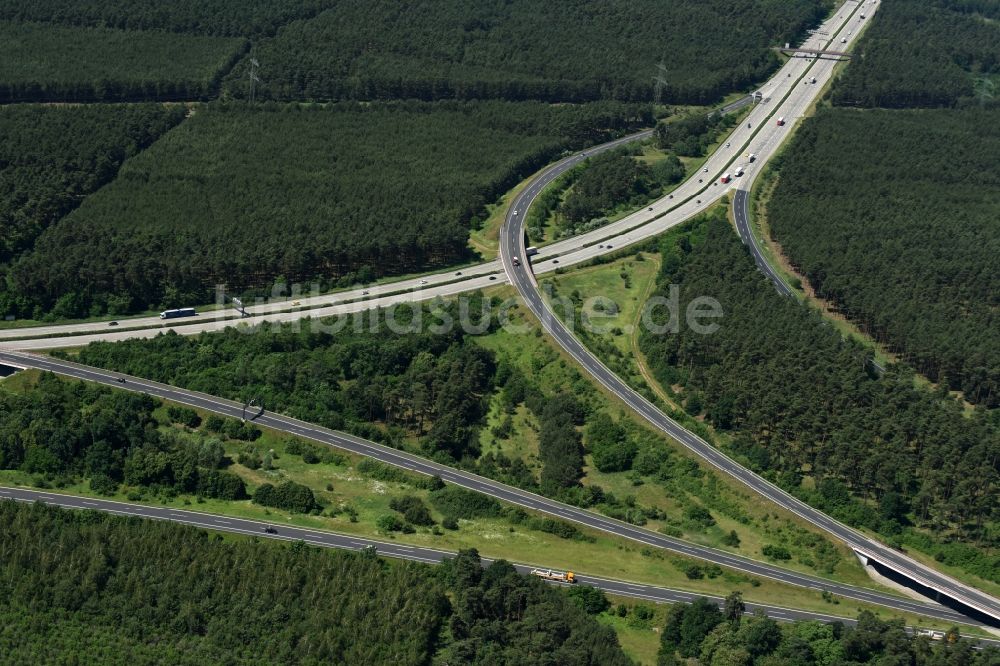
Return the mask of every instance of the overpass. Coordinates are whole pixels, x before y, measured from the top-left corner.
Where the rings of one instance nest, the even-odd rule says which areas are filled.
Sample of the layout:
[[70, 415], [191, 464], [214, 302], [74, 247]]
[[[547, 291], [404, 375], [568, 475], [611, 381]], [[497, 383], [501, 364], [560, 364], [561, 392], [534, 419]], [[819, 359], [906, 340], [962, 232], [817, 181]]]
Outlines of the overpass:
[[850, 52], [820, 49], [812, 49], [789, 47], [775, 47], [775, 50], [787, 55], [795, 56], [799, 54], [805, 54], [808, 56], [814, 55], [818, 57], [823, 56], [831, 56], [840, 59], [849, 59], [853, 56]]

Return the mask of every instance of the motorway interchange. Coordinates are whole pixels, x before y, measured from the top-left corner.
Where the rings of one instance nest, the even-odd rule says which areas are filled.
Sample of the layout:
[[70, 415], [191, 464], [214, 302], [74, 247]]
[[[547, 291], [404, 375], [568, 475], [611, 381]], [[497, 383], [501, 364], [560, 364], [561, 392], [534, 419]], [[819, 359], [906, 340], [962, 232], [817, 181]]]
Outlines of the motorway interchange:
[[[254, 308], [252, 321], [290, 321], [306, 317], [338, 315], [401, 302], [413, 302], [511, 282], [550, 335], [593, 376], [648, 421], [722, 471], [853, 547], [859, 556], [872, 559], [959, 603], [958, 607], [982, 620], [1000, 622], [1000, 602], [854, 531], [802, 503], [742, 467], [670, 419], [626, 385], [590, 354], [551, 312], [538, 291], [534, 275], [573, 265], [647, 240], [711, 207], [732, 188], [719, 185], [719, 177], [741, 165], [745, 173], [737, 182], [736, 203], [745, 202], [753, 181], [794, 127], [777, 124], [775, 118], [797, 119], [806, 114], [834, 73], [837, 59], [792, 57], [763, 88], [764, 98], [705, 164], [706, 172], [700, 173], [654, 204], [601, 229], [542, 247], [531, 264], [513, 260], [524, 255], [523, 214], [545, 185], [589, 156], [651, 135], [645, 131], [568, 157], [543, 171], [511, 203], [501, 234], [500, 259], [468, 268], [344, 293], [300, 299], [300, 309], [288, 311], [288, 303], [274, 303]], [[949, 608], [844, 585], [674, 539], [371, 443], [278, 415], [265, 414], [259, 424], [306, 437], [416, 471], [440, 476], [447, 481], [489, 494], [500, 499], [630, 539], [766, 577], [949, 622], [970, 622], [968, 617]], [[139, 391], [222, 414], [239, 417], [242, 405], [136, 378], [127, 378], [123, 385], [118, 375], [22, 352], [86, 344], [92, 341], [157, 336], [163, 329], [159, 318], [128, 320], [111, 332], [106, 322], [0, 330], [0, 363], [41, 369]], [[801, 48], [824, 49], [836, 43], [848, 49], [860, 32], [859, 9], [867, 5], [869, 17], [878, 5], [850, 1], [815, 31]], [[619, 594], [634, 592], [665, 601], [682, 599], [675, 592], [622, 582], [581, 579]], [[231, 313], [201, 315], [195, 323], [170, 327], [182, 334], [221, 329], [233, 324]], [[145, 515], [151, 508], [120, 504], [115, 511]], [[323, 532], [324, 545], [343, 546], [339, 536]], [[797, 619], [797, 612], [773, 609], [779, 619]], [[382, 554], [403, 556], [407, 553], [382, 550]], [[759, 157], [752, 163], [745, 158], [750, 151]], [[293, 538], [287, 527], [282, 538]]]

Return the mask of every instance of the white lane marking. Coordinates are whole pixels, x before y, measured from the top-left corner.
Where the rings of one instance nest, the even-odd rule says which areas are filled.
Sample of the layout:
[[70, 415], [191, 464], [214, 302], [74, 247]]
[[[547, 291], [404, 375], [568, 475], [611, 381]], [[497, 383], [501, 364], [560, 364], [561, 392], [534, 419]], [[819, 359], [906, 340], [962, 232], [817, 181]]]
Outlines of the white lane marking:
[[88, 501], [84, 501], [82, 502], [84, 505], [93, 506], [99, 506], [97, 503]]

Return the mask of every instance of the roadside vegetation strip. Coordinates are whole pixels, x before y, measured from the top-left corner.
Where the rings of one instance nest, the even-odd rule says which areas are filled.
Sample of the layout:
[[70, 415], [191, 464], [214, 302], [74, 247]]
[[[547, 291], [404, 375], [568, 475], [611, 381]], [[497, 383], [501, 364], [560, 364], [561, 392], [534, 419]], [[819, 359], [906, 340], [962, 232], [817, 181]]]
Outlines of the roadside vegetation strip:
[[[589, 512], [584, 512], [567, 505], [556, 505], [541, 496], [529, 491], [523, 491], [463, 473], [402, 451], [393, 450], [353, 436], [313, 427], [285, 416], [266, 414], [257, 421], [263, 425], [271, 425], [308, 438], [342, 447], [426, 474], [439, 474], [445, 481], [476, 488], [482, 485], [493, 491], [497, 498], [565, 518], [647, 543], [711, 560], [719, 558], [729, 566], [731, 561], [745, 562], [748, 570], [760, 576], [801, 581], [809, 580], [811, 586], [827, 587], [844, 596], [878, 601], [880, 594], [829, 582], [823, 579], [787, 572], [783, 569], [754, 560], [692, 545]], [[228, 414], [240, 415], [240, 404], [196, 393], [178, 391], [172, 387], [132, 378], [126, 387], [132, 390], [149, 391], [170, 399]], [[73, 364], [47, 362], [40, 358], [32, 362], [33, 366], [65, 372], [66, 367], [79, 368], [79, 377], [113, 385], [115, 375], [109, 375]], [[881, 603], [891, 606], [901, 603], [908, 605], [914, 602], [888, 600]]]
[[[110, 446], [120, 446], [127, 423], [148, 420], [151, 409], [158, 428], [143, 428], [148, 445], [129, 450], [127, 486], [114, 491], [113, 459], [101, 453], [105, 443], [84, 454], [96, 470], [88, 485], [68, 480], [61, 490], [98, 497], [107, 493], [122, 499], [167, 502], [150, 510], [171, 513], [173, 507], [182, 509], [194, 504], [202, 511], [247, 519], [284, 522], [307, 529], [331, 528], [371, 537], [373, 522], [383, 532], [382, 517], [395, 511], [408, 515], [394, 500], [424, 498], [436, 509], [430, 518], [446, 527], [441, 535], [418, 524], [414, 537], [404, 530], [395, 537], [421, 547], [433, 544], [459, 550], [485, 539], [493, 556], [561, 564], [565, 568], [579, 568], [612, 577], [623, 575], [663, 584], [665, 579], [693, 591], [719, 592], [718, 585], [735, 586], [756, 598], [824, 611], [828, 603], [804, 588], [793, 588], [711, 566], [697, 565], [684, 557], [668, 556], [655, 549], [618, 544], [616, 539], [584, 529], [582, 533], [560, 529], [551, 537], [535, 531], [549, 532], [550, 521], [537, 522], [516, 508], [501, 509], [497, 501], [459, 489], [430, 491], [434, 480], [303, 441], [301, 437], [226, 420], [171, 404], [159, 407], [150, 398], [90, 385], [82, 393], [74, 381], [65, 382], [48, 375], [25, 373], [0, 383], [0, 400], [4, 389], [22, 393], [24, 398], [54, 404], [58, 398], [87, 404], [88, 414], [100, 421], [112, 410], [124, 421], [115, 430], [103, 429], [102, 436]], [[322, 503], [305, 514], [212, 496], [220, 491], [231, 497], [236, 473], [259, 490], [282, 479], [310, 487]], [[5, 482], [37, 483], [39, 477], [7, 469], [0, 473]], [[167, 468], [150, 465], [159, 454], [149, 446], [159, 447], [167, 457]], [[33, 454], [29, 468], [43, 462], [51, 468], [53, 459]], [[458, 529], [446, 523], [450, 514], [463, 518]], [[90, 430], [86, 424], [75, 425], [79, 438]], [[14, 398], [15, 412], [3, 411], [17, 420], [17, 405], [28, 406]], [[451, 498], [446, 505], [438, 505], [438, 496], [447, 493]], [[51, 490], [36, 490], [44, 498], [54, 497]], [[189, 494], [196, 483], [201, 500]], [[499, 544], [489, 535], [506, 534]], [[176, 495], [166, 489], [173, 482]], [[510, 533], [505, 521], [517, 530]], [[39, 426], [47, 419], [37, 416]]]

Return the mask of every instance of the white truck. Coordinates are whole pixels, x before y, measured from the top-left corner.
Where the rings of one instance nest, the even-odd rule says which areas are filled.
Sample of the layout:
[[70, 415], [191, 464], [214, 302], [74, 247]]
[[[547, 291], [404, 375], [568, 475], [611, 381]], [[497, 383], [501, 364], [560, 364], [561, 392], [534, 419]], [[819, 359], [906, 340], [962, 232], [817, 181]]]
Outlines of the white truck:
[[575, 576], [573, 572], [569, 571], [565, 572], [561, 572], [550, 570], [532, 569], [530, 574], [548, 580], [559, 582], [571, 583], [575, 583]]

